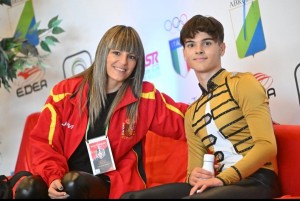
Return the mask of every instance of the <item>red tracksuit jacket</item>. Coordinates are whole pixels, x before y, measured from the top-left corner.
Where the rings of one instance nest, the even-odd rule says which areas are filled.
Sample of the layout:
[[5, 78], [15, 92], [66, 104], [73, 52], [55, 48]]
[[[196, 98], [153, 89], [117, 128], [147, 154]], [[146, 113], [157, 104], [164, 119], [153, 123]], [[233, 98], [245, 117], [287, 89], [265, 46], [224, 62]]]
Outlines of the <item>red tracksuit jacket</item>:
[[[150, 82], [144, 82], [139, 108], [139, 114], [138, 121], [135, 127], [135, 132], [128, 132], [127, 127], [128, 121], [126, 117], [126, 106], [137, 100], [129, 88], [126, 92], [125, 97], [119, 104], [115, 110], [111, 118], [108, 131], [108, 135], [116, 167], [115, 171], [105, 173], [111, 179], [110, 198], [118, 198], [127, 191], [138, 190], [146, 188], [143, 164], [140, 162], [142, 155], [133, 149], [134, 146], [144, 141], [147, 131], [151, 130], [159, 135], [181, 140], [186, 140], [184, 129], [184, 114], [188, 106], [187, 104], [174, 102], [170, 97], [160, 92]], [[65, 173], [69, 171], [67, 162], [85, 135], [88, 121], [88, 111], [85, 107], [84, 112], [81, 116], [78, 107], [80, 99], [79, 93], [71, 97], [76, 91], [83, 78], [71, 78], [62, 81], [54, 86], [42, 110], [37, 125], [33, 130], [30, 137], [32, 160], [32, 167], [33, 173], [41, 175], [48, 185], [55, 179], [63, 177]], [[81, 101], [86, 101], [87, 97], [84, 95]], [[85, 93], [89, 86], [85, 86]]]

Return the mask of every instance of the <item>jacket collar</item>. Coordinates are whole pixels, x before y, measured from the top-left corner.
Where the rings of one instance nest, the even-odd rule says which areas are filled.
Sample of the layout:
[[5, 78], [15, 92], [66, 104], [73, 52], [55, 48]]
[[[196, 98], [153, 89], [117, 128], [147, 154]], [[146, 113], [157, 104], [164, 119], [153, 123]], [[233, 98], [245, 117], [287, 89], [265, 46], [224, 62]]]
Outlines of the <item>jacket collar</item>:
[[224, 81], [223, 78], [225, 76], [221, 76], [227, 74], [224, 72], [228, 72], [223, 68], [222, 68], [218, 71], [208, 80], [207, 85], [207, 91], [200, 83], [198, 84], [202, 92], [202, 95], [206, 95], [211, 92], [219, 86]]
[[[138, 100], [137, 97], [135, 97], [130, 87], [128, 87], [124, 95], [124, 97], [120, 102], [117, 107], [116, 110], [120, 108], [128, 105]], [[73, 96], [70, 101], [75, 105], [79, 104], [80, 100], [80, 94], [78, 93], [78, 89], [77, 89], [72, 96]], [[87, 83], [84, 87], [82, 98], [82, 102], [84, 105], [84, 101], [87, 101], [87, 95], [89, 87]]]
[[131, 88], [129, 87], [128, 87], [125, 93], [123, 98], [120, 102], [116, 108], [116, 110], [117, 110], [122, 107], [124, 107], [132, 103], [137, 101], [138, 99], [133, 93]]

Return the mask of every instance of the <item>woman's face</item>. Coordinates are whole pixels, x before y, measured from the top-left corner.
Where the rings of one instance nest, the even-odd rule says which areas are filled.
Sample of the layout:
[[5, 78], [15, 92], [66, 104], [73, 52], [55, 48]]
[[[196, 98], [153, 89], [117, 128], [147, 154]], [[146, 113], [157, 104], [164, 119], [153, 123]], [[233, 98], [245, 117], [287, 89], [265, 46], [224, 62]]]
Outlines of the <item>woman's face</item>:
[[106, 65], [108, 77], [108, 92], [112, 92], [117, 90], [127, 78], [131, 75], [134, 70], [136, 66], [137, 60], [136, 56], [132, 53], [126, 52], [124, 51], [114, 50], [113, 49], [109, 51], [107, 58], [107, 63]]

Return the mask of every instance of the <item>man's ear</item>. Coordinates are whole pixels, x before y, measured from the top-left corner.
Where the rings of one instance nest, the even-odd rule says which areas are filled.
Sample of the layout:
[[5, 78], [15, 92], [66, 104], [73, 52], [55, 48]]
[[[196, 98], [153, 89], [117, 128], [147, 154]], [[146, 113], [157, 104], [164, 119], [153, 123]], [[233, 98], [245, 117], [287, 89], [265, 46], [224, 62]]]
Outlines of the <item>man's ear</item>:
[[226, 46], [224, 42], [223, 42], [219, 45], [220, 47], [220, 54], [222, 57], [225, 53]]

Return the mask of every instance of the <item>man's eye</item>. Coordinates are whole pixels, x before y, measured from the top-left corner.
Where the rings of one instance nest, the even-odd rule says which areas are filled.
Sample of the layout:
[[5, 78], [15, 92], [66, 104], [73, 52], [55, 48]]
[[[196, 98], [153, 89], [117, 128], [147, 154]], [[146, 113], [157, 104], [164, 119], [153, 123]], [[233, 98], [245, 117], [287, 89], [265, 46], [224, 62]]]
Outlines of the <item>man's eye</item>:
[[205, 46], [209, 46], [212, 45], [212, 42], [210, 41], [206, 41], [202, 44]]
[[192, 48], [190, 47], [194, 47], [194, 44], [190, 43], [187, 43], [186, 46], [187, 47]]

